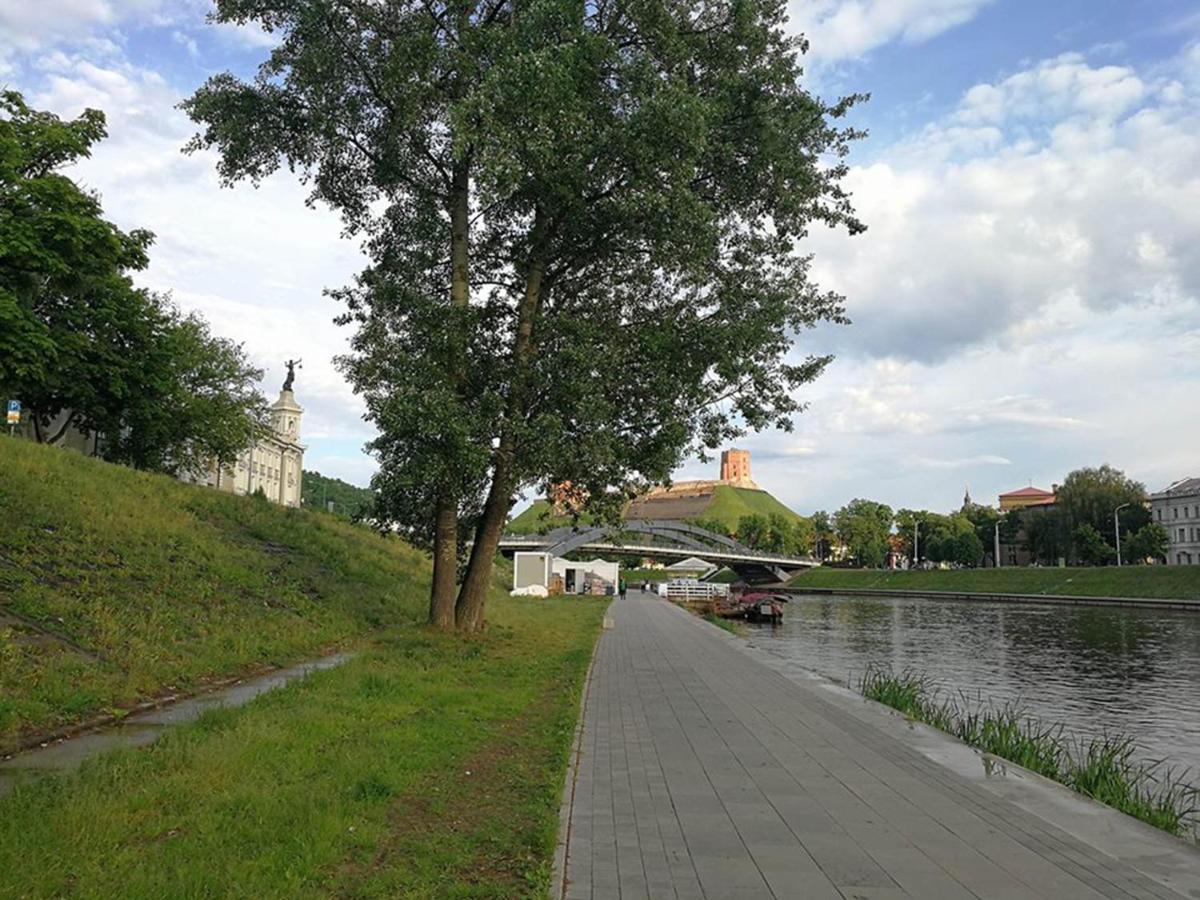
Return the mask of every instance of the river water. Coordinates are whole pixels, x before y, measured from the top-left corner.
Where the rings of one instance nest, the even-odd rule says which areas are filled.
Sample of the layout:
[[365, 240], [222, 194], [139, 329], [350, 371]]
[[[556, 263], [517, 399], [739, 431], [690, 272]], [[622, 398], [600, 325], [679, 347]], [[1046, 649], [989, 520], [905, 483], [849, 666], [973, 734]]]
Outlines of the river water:
[[1129, 734], [1139, 742], [1142, 759], [1163, 759], [1176, 768], [1189, 768], [1192, 782], [1200, 781], [1200, 612], [1151, 609], [981, 602], [910, 598], [878, 598], [793, 595], [781, 626], [748, 626], [747, 637], [759, 647], [854, 688], [868, 664], [923, 672], [948, 692], [999, 703], [1018, 700], [1031, 715], [1047, 723], [1062, 723], [1069, 734], [1084, 737], [1103, 732]]

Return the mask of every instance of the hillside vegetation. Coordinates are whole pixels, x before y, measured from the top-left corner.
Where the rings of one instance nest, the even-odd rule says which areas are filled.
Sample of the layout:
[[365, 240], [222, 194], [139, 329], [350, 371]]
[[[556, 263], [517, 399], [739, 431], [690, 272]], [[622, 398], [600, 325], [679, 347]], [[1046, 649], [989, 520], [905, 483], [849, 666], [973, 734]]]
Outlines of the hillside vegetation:
[[339, 479], [322, 475], [314, 471], [304, 470], [302, 482], [302, 506], [310, 509], [327, 510], [330, 503], [333, 507], [331, 511], [335, 514], [348, 518], [352, 518], [369, 509], [374, 499], [374, 494], [369, 488], [362, 488]]
[[1016, 568], [909, 571], [887, 571], [863, 569], [841, 569], [822, 567], [809, 570], [791, 581], [792, 587], [880, 589], [1093, 596], [1134, 597], [1172, 599], [1200, 599], [1200, 567], [1128, 566], [1124, 567]]
[[0, 725], [0, 748], [34, 730], [64, 726], [162, 692], [193, 688], [210, 679], [306, 658], [383, 626], [420, 622], [425, 610], [428, 579], [425, 559], [415, 550], [328, 515], [283, 508], [253, 497], [238, 497], [117, 466], [59, 449], [4, 438], [0, 443]]
[[[730, 485], [717, 485], [707, 498], [698, 498], [701, 502], [694, 504], [693, 515], [686, 516], [685, 520], [720, 524], [726, 533], [735, 533], [743, 516], [758, 515], [763, 516], [780, 515], [793, 524], [803, 518], [767, 492]], [[551, 516], [551, 503], [540, 498], [510, 522], [507, 531], [513, 534], [536, 534], [572, 524], [571, 516]], [[655, 501], [642, 504], [642, 513], [653, 519]], [[586, 516], [582, 516], [579, 523], [586, 524], [591, 520]], [[664, 506], [672, 502], [668, 497], [663, 499]]]

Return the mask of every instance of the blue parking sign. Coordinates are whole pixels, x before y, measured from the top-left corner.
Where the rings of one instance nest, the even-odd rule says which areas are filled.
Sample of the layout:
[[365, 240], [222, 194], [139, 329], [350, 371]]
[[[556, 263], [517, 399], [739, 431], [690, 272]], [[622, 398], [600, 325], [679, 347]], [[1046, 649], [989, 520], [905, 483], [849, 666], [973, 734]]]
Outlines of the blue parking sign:
[[21, 414], [21, 403], [17, 400], [10, 399], [7, 404], [7, 424], [12, 425], [20, 424]]

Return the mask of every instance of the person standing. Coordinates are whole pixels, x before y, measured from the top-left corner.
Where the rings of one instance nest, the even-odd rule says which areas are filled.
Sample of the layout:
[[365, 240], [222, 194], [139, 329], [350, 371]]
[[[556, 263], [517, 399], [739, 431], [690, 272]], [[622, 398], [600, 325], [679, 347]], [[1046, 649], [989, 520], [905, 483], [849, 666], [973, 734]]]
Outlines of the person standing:
[[621, 599], [625, 599], [627, 595], [627, 584], [625, 580], [621, 579], [619, 583], [619, 594]]

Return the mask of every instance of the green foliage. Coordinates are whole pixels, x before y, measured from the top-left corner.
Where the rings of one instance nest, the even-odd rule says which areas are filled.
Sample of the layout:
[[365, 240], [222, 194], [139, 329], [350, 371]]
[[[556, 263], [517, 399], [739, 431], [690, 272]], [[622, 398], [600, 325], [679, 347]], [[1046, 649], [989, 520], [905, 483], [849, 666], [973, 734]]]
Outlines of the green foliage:
[[328, 503], [332, 502], [334, 514], [353, 520], [360, 519], [371, 512], [374, 496], [370, 489], [358, 487], [336, 478], [324, 476], [317, 472], [305, 470], [303, 474], [302, 493], [302, 505], [306, 508], [326, 511]]
[[1194, 834], [1200, 824], [1200, 790], [1160, 763], [1138, 761], [1136, 741], [1131, 737], [1105, 734], [1085, 740], [1070, 741], [1061, 725], [1046, 725], [1025, 714], [1017, 702], [998, 706], [969, 702], [965, 696], [950, 698], [941, 695], [926, 676], [908, 670], [897, 674], [886, 668], [870, 666], [859, 681], [861, 694], [898, 710], [909, 717], [948, 732], [968, 744], [1045, 776], [1175, 835]]
[[1163, 526], [1155, 522], [1150, 522], [1133, 534], [1125, 533], [1122, 540], [1122, 552], [1126, 562], [1138, 563], [1150, 560], [1158, 561], [1164, 559], [1169, 551], [1170, 543], [1169, 535]]
[[838, 537], [858, 564], [865, 567], [877, 567], [882, 565], [888, 551], [888, 540], [893, 521], [892, 509], [884, 504], [862, 499], [855, 499], [834, 513], [834, 523]]
[[[380, 429], [378, 491], [390, 517], [416, 539], [431, 535], [431, 519], [448, 498], [463, 522], [480, 517], [476, 548], [497, 540], [514, 496], [525, 488], [568, 480], [588, 493], [592, 513], [613, 520], [641, 478], [660, 482], [691, 450], [718, 447], [744, 428], [788, 427], [801, 408], [796, 389], [822, 373], [829, 357], [792, 353], [795, 336], [825, 321], [844, 321], [840, 298], [812, 286], [798, 243], [814, 222], [861, 231], [842, 182], [848, 146], [860, 133], [838, 123], [859, 97], [826, 104], [801, 88], [800, 43], [785, 34], [780, 0], [712, 6], [664, 3], [581, 8], [566, 0], [485, 6], [397, 1], [343, 4], [332, 18], [321, 0], [266, 6], [252, 0], [220, 0], [215, 21], [265, 24], [278, 41], [252, 82], [217, 74], [184, 104], [203, 130], [191, 147], [218, 149], [223, 179], [260, 179], [283, 164], [303, 172], [318, 199], [341, 211], [349, 230], [367, 236], [372, 265], [341, 297], [358, 332], [343, 365]], [[466, 580], [477, 587], [493, 554], [480, 552]]]
[[0, 395], [20, 399], [29, 411], [31, 436], [40, 441], [57, 442], [69, 427], [104, 435], [99, 448], [107, 457], [143, 468], [175, 473], [201, 470], [212, 457], [229, 463], [251, 441], [263, 418], [263, 399], [252, 385], [262, 374], [248, 364], [240, 347], [212, 336], [200, 317], [179, 315], [167, 299], [133, 287], [129, 273], [145, 268], [152, 235], [143, 229], [124, 233], [102, 217], [100, 201], [57, 170], [89, 155], [93, 144], [105, 137], [104, 115], [89, 109], [71, 123], [29, 108], [18, 93], [0, 92], [0, 333]]
[[1107, 543], [1099, 532], [1089, 524], [1085, 523], [1077, 527], [1073, 536], [1075, 550], [1079, 559], [1087, 565], [1101, 565], [1115, 557], [1115, 549]]
[[[31, 782], [0, 798], [0, 896], [249, 897], [313, 896], [526, 898], [546, 895], [557, 830], [558, 811], [584, 676], [607, 603], [585, 599], [521, 599], [496, 596], [487, 633], [466, 641], [407, 626], [376, 633], [350, 662], [169, 732], [152, 747], [101, 755], [74, 774]], [[429, 579], [426, 565], [398, 585], [402, 618], [415, 619], [422, 606], [418, 581]], [[311, 528], [337, 530], [366, 547], [377, 540], [328, 516], [298, 516]]]
[[1146, 491], [1144, 485], [1129, 478], [1121, 471], [1106, 464], [1096, 468], [1082, 468], [1069, 473], [1057, 491], [1056, 505], [1063, 513], [1068, 528], [1074, 535], [1082, 525], [1088, 525], [1111, 542], [1114, 534], [1114, 511], [1123, 504], [1129, 505], [1120, 512], [1122, 528], [1134, 532], [1150, 522], [1150, 513], [1146, 506]]

